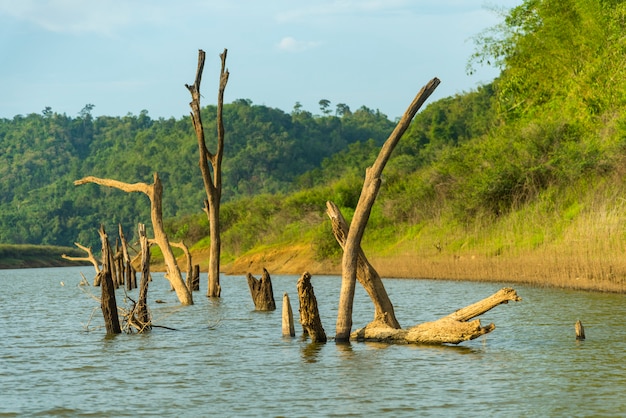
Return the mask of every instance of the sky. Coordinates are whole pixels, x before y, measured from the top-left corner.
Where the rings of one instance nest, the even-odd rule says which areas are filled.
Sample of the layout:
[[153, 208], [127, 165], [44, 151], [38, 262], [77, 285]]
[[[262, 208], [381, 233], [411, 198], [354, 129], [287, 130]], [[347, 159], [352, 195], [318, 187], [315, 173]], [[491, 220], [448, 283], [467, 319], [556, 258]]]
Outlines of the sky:
[[88, 104], [94, 104], [92, 115], [122, 116], [147, 110], [152, 118], [178, 118], [189, 114], [190, 93], [184, 86], [194, 82], [199, 48], [207, 52], [201, 87], [202, 106], [216, 104], [221, 52], [227, 48], [227, 65], [230, 75], [225, 95], [225, 103], [241, 99], [291, 112], [298, 101], [306, 111], [320, 115], [319, 100], [330, 100], [332, 110], [338, 103], [347, 104], [353, 111], [363, 106], [379, 110], [393, 120], [401, 116], [421, 87], [435, 76], [442, 81], [430, 101], [472, 90], [497, 76], [497, 69], [480, 67], [474, 75], [467, 75], [466, 65], [475, 48], [473, 37], [485, 29], [499, 23], [502, 18], [494, 9], [506, 9], [522, 4], [520, 0], [287, 0], [0, 0], [0, 119], [39, 112], [46, 108], [74, 117]]

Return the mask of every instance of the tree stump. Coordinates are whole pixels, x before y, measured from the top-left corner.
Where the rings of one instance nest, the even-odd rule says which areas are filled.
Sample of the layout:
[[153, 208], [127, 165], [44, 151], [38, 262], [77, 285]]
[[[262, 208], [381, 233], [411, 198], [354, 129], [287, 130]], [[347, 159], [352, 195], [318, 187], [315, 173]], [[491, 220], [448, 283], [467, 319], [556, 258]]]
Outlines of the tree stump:
[[102, 248], [103, 268], [99, 274], [101, 285], [101, 305], [107, 334], [117, 334], [121, 333], [121, 329], [117, 309], [115, 293], [115, 289], [111, 272], [111, 259], [110, 255], [111, 251], [108, 238], [102, 225], [99, 231], [102, 243]]
[[309, 335], [312, 342], [327, 342], [327, 337], [322, 325], [314, 292], [313, 287], [310, 280], [312, 276], [306, 271], [297, 282], [297, 287], [299, 299], [299, 304], [300, 322], [303, 328], [305, 335]]
[[196, 264], [193, 269], [193, 273], [191, 283], [191, 290], [194, 291], [199, 291], [200, 289], [200, 266]]
[[579, 319], [575, 324], [575, 328], [576, 340], [585, 340], [585, 333], [584, 328], [581, 321]]
[[282, 335], [286, 336], [295, 337], [295, 330], [294, 323], [293, 314], [288, 294], [284, 293], [283, 297], [282, 314]]
[[271, 278], [267, 270], [264, 267], [262, 277], [258, 280], [250, 273], [247, 274], [247, 281], [256, 310], [263, 311], [272, 311], [276, 309], [272, 287]]

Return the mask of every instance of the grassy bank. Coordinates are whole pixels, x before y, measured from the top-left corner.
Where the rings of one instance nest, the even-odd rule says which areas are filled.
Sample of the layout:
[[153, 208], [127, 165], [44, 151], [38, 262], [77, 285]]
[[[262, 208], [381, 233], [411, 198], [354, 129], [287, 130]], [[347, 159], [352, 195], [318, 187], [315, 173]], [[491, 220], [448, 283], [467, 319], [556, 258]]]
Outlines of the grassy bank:
[[79, 265], [81, 263], [71, 262], [61, 258], [62, 254], [78, 257], [85, 256], [81, 252], [74, 248], [69, 247], [37, 245], [20, 245], [0, 244], [0, 269], [31, 268], [72, 266]]
[[[368, 226], [362, 247], [382, 277], [428, 278], [460, 280], [499, 281], [526, 283], [541, 286], [616, 292], [626, 292], [626, 200], [621, 197], [626, 195], [626, 190], [620, 182], [598, 180], [590, 188], [581, 183], [565, 190], [547, 190], [534, 202], [500, 217], [478, 217], [469, 224], [461, 224], [442, 213], [439, 217], [420, 224], [393, 225], [382, 228]], [[257, 246], [244, 254], [230, 255], [223, 260], [223, 271], [230, 274], [259, 273], [264, 267], [274, 274], [300, 274], [306, 270], [314, 274], [340, 274], [340, 253], [320, 261], [313, 242], [304, 240], [299, 242], [291, 238]], [[201, 263], [206, 252], [197, 251]]]

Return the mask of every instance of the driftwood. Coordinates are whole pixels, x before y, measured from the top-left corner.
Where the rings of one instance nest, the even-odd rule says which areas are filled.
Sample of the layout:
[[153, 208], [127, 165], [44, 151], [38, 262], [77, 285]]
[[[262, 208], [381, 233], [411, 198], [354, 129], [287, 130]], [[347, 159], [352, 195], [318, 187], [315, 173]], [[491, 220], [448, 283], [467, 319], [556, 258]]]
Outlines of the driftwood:
[[229, 73], [225, 66], [227, 53], [226, 48], [221, 55], [221, 68], [219, 82], [217, 108], [217, 146], [215, 154], [209, 152], [206, 144], [203, 125], [201, 117], [200, 92], [201, 81], [205, 59], [205, 52], [199, 49], [198, 63], [194, 85], [185, 85], [191, 95], [192, 99], [190, 106], [192, 110], [191, 117], [199, 148], [199, 163], [207, 197], [205, 201], [205, 209], [209, 222], [211, 244], [210, 249], [207, 297], [220, 297], [221, 289], [219, 282], [219, 275], [221, 244], [219, 220], [220, 205], [222, 189], [222, 174], [221, 169], [224, 145], [223, 105], [224, 93], [229, 77]]
[[263, 311], [272, 311], [276, 309], [271, 280], [271, 278], [268, 272], [264, 267], [261, 279], [257, 279], [250, 273], [247, 274], [247, 280], [250, 291], [256, 310]]
[[121, 329], [118, 316], [115, 292], [111, 270], [111, 251], [107, 235], [102, 225], [99, 231], [102, 244], [102, 251], [103, 265], [102, 269], [98, 274], [101, 278], [101, 305], [107, 334], [117, 334], [121, 333]]
[[103, 179], [91, 176], [88, 176], [74, 182], [75, 186], [90, 183], [116, 188], [126, 192], [140, 192], [145, 194], [149, 197], [151, 205], [151, 216], [152, 224], [155, 236], [154, 240], [160, 248], [162, 252], [166, 266], [166, 277], [175, 291], [180, 302], [184, 305], [189, 305], [193, 304], [192, 292], [189, 291], [183, 280], [174, 256], [166, 233], [163, 226], [162, 215], [162, 196], [163, 188], [158, 173], [154, 172], [154, 183], [150, 185], [143, 183], [136, 183], [132, 184], [110, 179]]
[[327, 342], [327, 337], [322, 325], [312, 284], [311, 283], [311, 275], [306, 271], [297, 282], [297, 287], [299, 299], [299, 304], [300, 322], [303, 328], [304, 334], [310, 337], [312, 342]]
[[451, 344], [456, 344], [479, 337], [494, 330], [496, 326], [492, 323], [484, 327], [480, 325], [480, 320], [468, 321], [484, 313], [501, 304], [505, 304], [511, 301], [520, 301], [521, 299], [513, 288], [504, 288], [491, 296], [457, 311], [447, 316], [435, 321], [423, 323], [408, 329], [394, 329], [383, 323], [375, 321], [351, 334], [351, 338], [360, 341], [371, 341], [395, 343]]
[[440, 83], [438, 79], [434, 78], [420, 90], [382, 147], [373, 165], [367, 168], [361, 194], [343, 246], [342, 267], [342, 279], [336, 327], [336, 341], [345, 341], [349, 339], [352, 326], [352, 310], [358, 266], [359, 252], [362, 238], [375, 200], [380, 188], [382, 172], [393, 150], [408, 127], [411, 121], [419, 109]]
[[295, 329], [294, 324], [293, 313], [290, 302], [288, 294], [284, 293], [283, 297], [282, 314], [282, 335], [286, 336], [295, 337]]

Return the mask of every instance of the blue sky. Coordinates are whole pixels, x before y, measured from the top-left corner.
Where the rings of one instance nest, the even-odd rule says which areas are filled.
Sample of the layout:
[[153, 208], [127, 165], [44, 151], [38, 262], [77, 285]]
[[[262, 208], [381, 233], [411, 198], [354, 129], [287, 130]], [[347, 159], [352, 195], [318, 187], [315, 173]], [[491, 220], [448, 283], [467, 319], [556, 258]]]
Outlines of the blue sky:
[[391, 119], [401, 116], [419, 89], [435, 76], [443, 81], [430, 101], [474, 89], [478, 85], [492, 80], [498, 73], [493, 68], [482, 68], [473, 76], [466, 75], [466, 63], [474, 48], [472, 37], [502, 18], [491, 9], [509, 8], [520, 4], [523, 0], [503, 0], [490, 2], [480, 0], [264, 0], [0, 0], [0, 118], [11, 118], [18, 114], [40, 113], [47, 105], [54, 111], [74, 117], [88, 103], [95, 104], [93, 115], [121, 116], [146, 110], [152, 118], [178, 118], [189, 113], [190, 96], [184, 85], [194, 81], [198, 49], [205, 49], [207, 56], [201, 89], [204, 105], [215, 104], [220, 63], [219, 54], [227, 47], [230, 77], [225, 96], [226, 103], [241, 98], [290, 112], [297, 101], [306, 109], [318, 115], [320, 98], [330, 100], [332, 109], [337, 103], [344, 103], [354, 110], [363, 105], [383, 112]]

